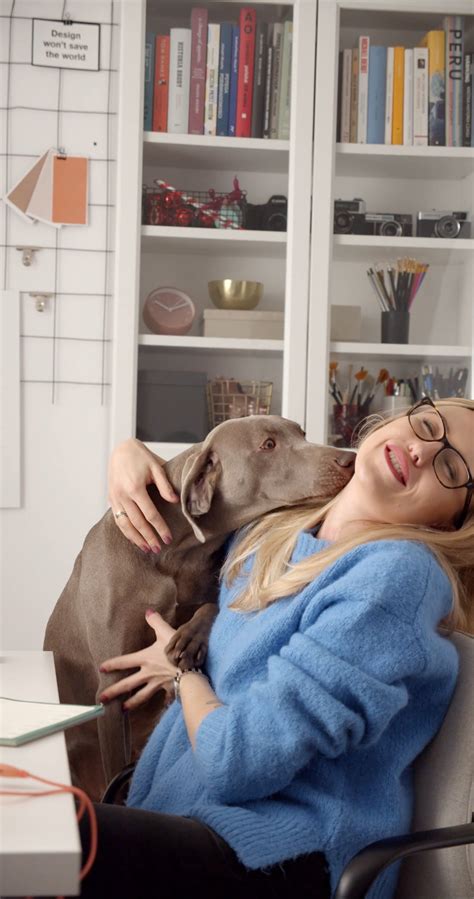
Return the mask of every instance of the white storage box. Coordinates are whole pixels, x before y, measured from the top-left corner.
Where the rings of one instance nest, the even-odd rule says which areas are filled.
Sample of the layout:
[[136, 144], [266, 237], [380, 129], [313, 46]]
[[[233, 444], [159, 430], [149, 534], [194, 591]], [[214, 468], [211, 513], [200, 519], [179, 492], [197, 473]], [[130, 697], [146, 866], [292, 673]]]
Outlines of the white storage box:
[[331, 305], [330, 309], [331, 313], [331, 320], [330, 337], [331, 341], [360, 341], [361, 337], [361, 307], [353, 305]]
[[266, 312], [242, 310], [229, 310], [205, 309], [203, 313], [204, 329], [203, 333], [205, 337], [220, 337], [266, 339], [283, 339], [284, 327], [284, 313], [274, 311]]

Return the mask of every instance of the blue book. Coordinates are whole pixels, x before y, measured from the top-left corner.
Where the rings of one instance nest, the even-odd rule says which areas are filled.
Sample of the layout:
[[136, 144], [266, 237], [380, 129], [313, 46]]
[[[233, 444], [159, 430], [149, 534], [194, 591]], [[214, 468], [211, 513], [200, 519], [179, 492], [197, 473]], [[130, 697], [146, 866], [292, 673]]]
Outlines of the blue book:
[[387, 46], [375, 46], [371, 44], [369, 48], [368, 106], [367, 119], [367, 144], [385, 144], [385, 109], [386, 87], [387, 53]]
[[229, 109], [228, 131], [228, 135], [235, 136], [236, 132], [237, 94], [238, 86], [238, 67], [239, 55], [240, 33], [240, 27], [236, 25], [232, 25], [232, 32], [231, 59], [230, 86]]
[[220, 31], [219, 63], [218, 82], [217, 119], [216, 134], [222, 136], [227, 136], [229, 132], [230, 81], [231, 73], [232, 49], [232, 35], [233, 27], [232, 23], [222, 23]]
[[144, 75], [145, 79], [144, 90], [144, 131], [152, 131], [153, 113], [154, 74], [155, 48], [155, 34], [147, 31], [145, 42], [145, 71]]

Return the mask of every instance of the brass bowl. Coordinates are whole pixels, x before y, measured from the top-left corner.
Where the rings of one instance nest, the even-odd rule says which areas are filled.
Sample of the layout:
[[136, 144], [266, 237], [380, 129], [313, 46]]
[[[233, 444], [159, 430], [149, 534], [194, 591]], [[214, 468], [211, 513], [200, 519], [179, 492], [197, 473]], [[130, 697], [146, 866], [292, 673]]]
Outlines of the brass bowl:
[[208, 282], [208, 286], [209, 296], [213, 303], [218, 309], [239, 310], [247, 310], [255, 308], [263, 295], [263, 282], [253, 281], [229, 279], [222, 279]]

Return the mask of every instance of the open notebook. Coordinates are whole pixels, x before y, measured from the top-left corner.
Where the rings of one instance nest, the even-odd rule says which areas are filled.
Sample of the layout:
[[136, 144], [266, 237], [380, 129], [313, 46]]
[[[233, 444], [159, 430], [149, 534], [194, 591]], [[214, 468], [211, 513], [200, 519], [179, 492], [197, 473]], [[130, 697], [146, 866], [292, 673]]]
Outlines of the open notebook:
[[0, 697], [0, 745], [7, 746], [18, 746], [58, 731], [86, 722], [103, 714], [104, 706], [100, 704], [94, 706], [74, 705], [55, 703], [23, 701], [4, 697]]

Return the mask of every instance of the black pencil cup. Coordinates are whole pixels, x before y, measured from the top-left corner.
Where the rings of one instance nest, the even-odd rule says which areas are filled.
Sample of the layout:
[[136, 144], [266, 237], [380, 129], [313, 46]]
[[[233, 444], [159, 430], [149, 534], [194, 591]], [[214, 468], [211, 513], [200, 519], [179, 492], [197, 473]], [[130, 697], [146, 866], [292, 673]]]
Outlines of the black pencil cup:
[[381, 316], [381, 343], [407, 344], [409, 341], [409, 333], [410, 313], [406, 310], [399, 311], [397, 310], [392, 310], [388, 311], [382, 311]]

